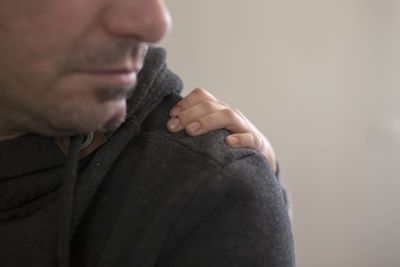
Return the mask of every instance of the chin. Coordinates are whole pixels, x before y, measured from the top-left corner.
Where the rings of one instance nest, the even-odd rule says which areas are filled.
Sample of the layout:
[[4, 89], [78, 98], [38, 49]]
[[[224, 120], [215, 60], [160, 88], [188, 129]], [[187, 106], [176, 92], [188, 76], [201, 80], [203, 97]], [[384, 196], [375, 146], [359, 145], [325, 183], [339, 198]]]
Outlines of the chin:
[[112, 131], [120, 127], [125, 120], [125, 113], [123, 114], [119, 114], [113, 117], [100, 127], [96, 129], [98, 130], [96, 131], [105, 132]]
[[125, 121], [126, 113], [126, 100], [110, 101], [106, 103], [98, 103], [89, 99], [84, 102], [82, 101], [77, 101], [73, 104], [64, 105], [57, 110], [56, 108], [52, 109], [52, 112], [46, 112], [43, 117], [41, 130], [45, 130], [52, 135], [63, 136], [70, 136], [80, 134], [87, 134], [96, 131], [106, 132], [114, 130], [121, 126], [121, 124]]
[[123, 114], [119, 114], [105, 121], [103, 120], [99, 121], [87, 120], [81, 120], [78, 122], [71, 122], [64, 121], [60, 123], [59, 121], [50, 127], [39, 129], [34, 132], [48, 136], [56, 137], [71, 136], [82, 134], [88, 134], [92, 132], [108, 132], [116, 129], [121, 126], [121, 125], [125, 120], [125, 113]]

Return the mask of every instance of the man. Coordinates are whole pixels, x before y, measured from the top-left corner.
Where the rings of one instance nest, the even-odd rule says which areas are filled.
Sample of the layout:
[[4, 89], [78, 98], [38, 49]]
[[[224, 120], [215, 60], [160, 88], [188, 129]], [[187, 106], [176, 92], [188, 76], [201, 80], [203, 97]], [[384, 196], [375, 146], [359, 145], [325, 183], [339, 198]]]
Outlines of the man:
[[289, 220], [278, 182], [265, 158], [253, 151], [232, 149], [223, 143], [228, 133], [219, 131], [194, 138], [181, 133], [171, 134], [164, 128], [169, 118], [169, 110], [180, 101], [181, 81], [166, 68], [164, 50], [148, 48], [148, 44], [158, 42], [169, 30], [171, 21], [165, 5], [159, 0], [52, 0], [0, 0], [0, 137], [0, 171], [0, 266], [294, 266], [293, 242]]

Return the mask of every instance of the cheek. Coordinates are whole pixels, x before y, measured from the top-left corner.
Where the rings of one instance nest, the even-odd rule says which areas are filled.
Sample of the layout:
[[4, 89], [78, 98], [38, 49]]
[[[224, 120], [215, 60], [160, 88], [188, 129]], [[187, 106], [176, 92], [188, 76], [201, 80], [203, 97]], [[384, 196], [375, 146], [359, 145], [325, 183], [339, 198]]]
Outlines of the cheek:
[[32, 118], [39, 120], [45, 120], [49, 124], [60, 128], [77, 129], [81, 131], [105, 126], [110, 127], [119, 123], [124, 119], [126, 107], [125, 101], [118, 101], [100, 104], [96, 101], [94, 93], [96, 86], [81, 80], [77, 80], [63, 74], [63, 68], [66, 58], [83, 44], [99, 43], [98, 35], [102, 36], [101, 28], [98, 24], [104, 1], [94, 0], [38, 0], [34, 1], [18, 0], [0, 0], [0, 85], [8, 90], [9, 97], [3, 101], [16, 103]]
[[38, 73], [46, 73], [57, 70], [58, 62], [61, 62], [75, 46], [85, 42], [85, 40], [97, 26], [96, 23], [100, 14], [101, 7], [98, 0], [39, 0], [35, 1], [17, 0], [0, 0], [0, 47], [2, 52], [6, 51], [8, 55], [7, 61], [13, 63], [18, 64]]

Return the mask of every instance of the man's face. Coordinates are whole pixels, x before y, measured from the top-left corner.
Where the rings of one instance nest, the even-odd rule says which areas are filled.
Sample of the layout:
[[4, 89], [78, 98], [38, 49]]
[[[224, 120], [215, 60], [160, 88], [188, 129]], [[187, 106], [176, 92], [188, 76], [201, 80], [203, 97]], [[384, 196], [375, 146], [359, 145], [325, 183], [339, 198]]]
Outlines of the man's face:
[[108, 130], [118, 126], [124, 121], [126, 110], [126, 96], [134, 87], [137, 73], [141, 68], [148, 43], [158, 42], [166, 33], [172, 24], [163, 0], [0, 0], [0, 136], [7, 129], [8, 134], [28, 131], [48, 135], [68, 135], [96, 130]]

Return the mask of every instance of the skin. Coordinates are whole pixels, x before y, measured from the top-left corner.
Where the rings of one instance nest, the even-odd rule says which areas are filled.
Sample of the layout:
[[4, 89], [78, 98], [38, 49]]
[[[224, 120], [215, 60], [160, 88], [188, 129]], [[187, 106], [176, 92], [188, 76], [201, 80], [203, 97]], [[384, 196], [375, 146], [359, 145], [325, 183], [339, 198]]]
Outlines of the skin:
[[[117, 127], [125, 120], [126, 98], [134, 88], [136, 74], [141, 68], [148, 44], [160, 41], [172, 26], [170, 16], [162, 0], [38, 0], [34, 1], [20, 0], [0, 0], [0, 75], [0, 135], [3, 139], [29, 132], [52, 136], [72, 135], [97, 130], [106, 131]], [[118, 83], [109, 76], [115, 77], [117, 72], [121, 74]], [[123, 73], [129, 81], [120, 82]], [[110, 100], [110, 95], [118, 94]]]
[[238, 110], [217, 99], [207, 91], [201, 88], [197, 88], [179, 102], [171, 109], [170, 114], [171, 119], [167, 122], [167, 128], [172, 132], [177, 132], [184, 129], [190, 136], [198, 136], [213, 130], [224, 128], [228, 130], [232, 134], [226, 138], [227, 144], [233, 147], [252, 148], [263, 154], [269, 162], [275, 174], [277, 170], [276, 157], [274, 151], [270, 143], [264, 135]]
[[[142, 66], [148, 44], [159, 42], [171, 28], [171, 19], [163, 0], [7, 0], [0, 0], [0, 141], [16, 137], [29, 132], [49, 136], [67, 136], [95, 131], [106, 131], [116, 128], [125, 120], [126, 108], [126, 99], [135, 87], [135, 78]], [[275, 169], [275, 156], [268, 141], [245, 117], [241, 112], [217, 100], [210, 94], [203, 90], [198, 89], [176, 105], [182, 112], [173, 109], [171, 115], [180, 119], [182, 124], [174, 129], [169, 121], [168, 130], [177, 131], [184, 129], [191, 135], [195, 136], [219, 128], [226, 128], [234, 134], [227, 139], [228, 144], [235, 147], [251, 147], [264, 154]], [[194, 126], [199, 127], [198, 131], [193, 131]], [[120, 78], [115, 83], [115, 76]], [[124, 81], [120, 82], [123, 75]]]

